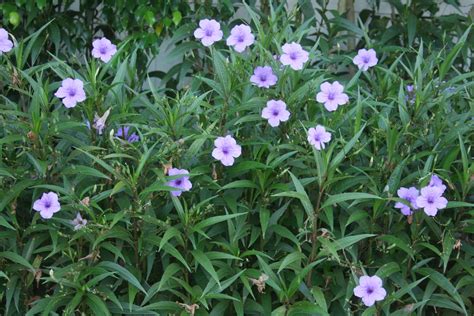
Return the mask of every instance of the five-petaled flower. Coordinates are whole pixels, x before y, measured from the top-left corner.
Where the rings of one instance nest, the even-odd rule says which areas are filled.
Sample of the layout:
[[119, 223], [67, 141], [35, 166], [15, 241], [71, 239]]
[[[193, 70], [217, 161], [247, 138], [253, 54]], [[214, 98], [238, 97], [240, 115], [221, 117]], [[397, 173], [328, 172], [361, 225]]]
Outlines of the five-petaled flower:
[[280, 122], [284, 122], [288, 120], [290, 116], [290, 112], [286, 108], [286, 103], [281, 100], [271, 100], [267, 102], [267, 106], [263, 109], [261, 114], [262, 118], [267, 119], [269, 124], [273, 127], [279, 126]]
[[402, 214], [407, 216], [412, 214], [414, 210], [418, 208], [416, 204], [416, 200], [419, 195], [419, 190], [414, 187], [407, 188], [401, 187], [397, 192], [399, 198], [405, 199], [409, 202], [410, 206], [407, 205], [401, 202], [396, 202], [395, 207], [396, 208], [400, 209], [400, 210]]
[[227, 39], [226, 44], [233, 47], [237, 52], [242, 53], [246, 48], [254, 43], [255, 38], [251, 31], [250, 27], [247, 25], [241, 24], [233, 27], [230, 35]]
[[293, 42], [282, 45], [282, 49], [283, 53], [280, 58], [281, 63], [284, 65], [288, 65], [294, 70], [300, 70], [303, 68], [303, 64], [308, 61], [309, 53], [303, 49], [301, 45], [297, 43]]
[[78, 230], [86, 226], [87, 222], [87, 220], [82, 218], [81, 214], [79, 213], [77, 213], [76, 218], [73, 220], [71, 220], [71, 224], [75, 227], [73, 227], [74, 230]]
[[85, 100], [86, 98], [85, 92], [83, 88], [83, 82], [79, 79], [68, 78], [63, 80], [60, 88], [56, 91], [55, 96], [62, 99], [64, 106], [68, 108], [72, 108], [76, 106], [77, 103]]
[[115, 136], [115, 137], [123, 139], [131, 143], [139, 141], [139, 136], [135, 133], [133, 133], [129, 135], [130, 127], [128, 126], [120, 126]]
[[336, 111], [339, 105], [343, 105], [349, 102], [349, 98], [348, 98], [347, 94], [343, 93], [344, 87], [337, 81], [332, 82], [334, 83], [325, 82], [321, 84], [320, 89], [321, 91], [317, 94], [316, 98], [318, 102], [323, 103], [325, 107], [328, 111]]
[[93, 57], [101, 59], [103, 62], [107, 63], [117, 51], [116, 46], [117, 45], [112, 44], [111, 41], [104, 37], [103, 38], [97, 39], [93, 41], [93, 45], [92, 54]]
[[278, 79], [276, 75], [273, 72], [271, 67], [269, 66], [259, 66], [254, 69], [254, 73], [251, 77], [250, 80], [254, 85], [256, 85], [261, 88], [271, 88], [269, 87], [275, 85]]
[[308, 134], [307, 138], [308, 142], [318, 150], [324, 149], [325, 147], [325, 143], [328, 143], [331, 139], [331, 133], [327, 132], [325, 128], [321, 125], [317, 125], [315, 128], [311, 128], [308, 130]]
[[[189, 179], [189, 171], [185, 169], [170, 168], [168, 171], [168, 175], [170, 176], [174, 176], [175, 179], [170, 180], [167, 184], [167, 185], [176, 189], [177, 190], [172, 190], [171, 193], [174, 196], [179, 196], [181, 195], [183, 191], [188, 191], [192, 188], [192, 184], [190, 180]], [[176, 176], [180, 176], [178, 175], [183, 175], [182, 177], [176, 178]]]
[[234, 164], [234, 160], [241, 155], [241, 146], [237, 144], [236, 140], [232, 136], [228, 135], [224, 137], [218, 137], [214, 142], [215, 149], [212, 152], [212, 156], [216, 159], [221, 161], [224, 166], [231, 166]]
[[207, 47], [212, 45], [213, 43], [221, 40], [223, 36], [223, 32], [220, 28], [220, 24], [215, 20], [204, 19], [199, 22], [199, 27], [194, 31], [194, 35], [196, 39], [200, 39], [203, 45]]
[[103, 130], [105, 127], [105, 123], [110, 113], [110, 110], [112, 109], [108, 109], [102, 116], [98, 116], [97, 113], [95, 114], [93, 127], [97, 130], [99, 135], [102, 135], [103, 131]]
[[60, 209], [60, 205], [57, 194], [53, 192], [49, 192], [47, 193], [43, 193], [41, 198], [35, 201], [33, 205], [33, 209], [38, 212], [40, 212], [40, 216], [44, 219], [50, 219], [53, 215], [55, 213], [59, 211]]
[[443, 192], [444, 192], [442, 188], [435, 186], [428, 186], [421, 189], [421, 194], [416, 200], [416, 204], [419, 208], [423, 208], [424, 212], [429, 216], [436, 216], [439, 209], [443, 209], [447, 206], [448, 200], [442, 196]]
[[380, 277], [376, 276], [361, 276], [359, 279], [359, 285], [354, 288], [354, 295], [362, 299], [364, 304], [369, 307], [373, 305], [377, 301], [383, 300], [386, 296], [386, 290], [382, 286], [382, 281]]
[[0, 29], [0, 54], [1, 56], [3, 52], [4, 53], [11, 51], [13, 47], [13, 43], [9, 38], [8, 32], [5, 29], [1, 28]]
[[365, 50], [367, 49], [360, 49], [357, 55], [353, 58], [353, 62], [359, 69], [363, 71], [367, 71], [370, 67], [372, 67], [376, 65], [378, 61], [375, 50], [373, 49]]

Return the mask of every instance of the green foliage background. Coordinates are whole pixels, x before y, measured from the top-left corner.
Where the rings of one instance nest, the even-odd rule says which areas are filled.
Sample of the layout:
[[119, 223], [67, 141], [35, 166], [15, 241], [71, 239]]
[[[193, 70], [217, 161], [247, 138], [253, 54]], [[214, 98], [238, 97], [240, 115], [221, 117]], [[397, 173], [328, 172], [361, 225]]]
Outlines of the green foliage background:
[[[473, 313], [474, 280], [472, 147], [473, 133], [473, 41], [472, 18], [463, 14], [435, 17], [436, 1], [412, 1], [407, 6], [392, 0], [393, 17], [380, 16], [377, 0], [353, 22], [346, 14], [328, 10], [325, 1], [302, 1], [290, 12], [281, 4], [263, 1], [261, 6], [225, 0], [214, 6], [207, 0], [194, 5], [181, 1], [80, 1], [80, 11], [70, 10], [71, 1], [22, 1], [3, 1], [3, 26], [17, 38], [16, 49], [0, 58], [0, 315], [147, 315], [188, 314], [180, 303], [200, 306], [194, 315], [456, 315]], [[434, 171], [447, 183], [448, 207], [431, 219], [420, 210], [409, 220], [393, 208], [399, 186], [425, 186]], [[240, 55], [228, 49], [223, 40], [207, 50], [191, 35], [201, 18], [218, 18], [226, 36], [233, 25], [246, 21], [258, 39], [247, 54]], [[362, 274], [381, 276], [388, 294], [385, 300], [367, 309], [351, 294]], [[330, 114], [314, 99], [322, 82], [337, 80], [343, 83], [351, 102]], [[280, 67], [273, 57], [285, 42], [298, 41], [311, 53], [304, 72]], [[232, 133], [244, 150], [233, 167], [225, 167], [211, 158], [214, 138]], [[73, 109], [66, 109], [53, 94], [67, 76], [84, 80], [87, 100]], [[164, 171], [169, 165], [190, 170], [193, 189], [178, 198], [170, 196]], [[292, 115], [289, 121], [274, 130], [259, 115], [268, 99], [284, 99]], [[30, 207], [47, 190], [60, 194], [62, 209], [49, 221], [42, 220]], [[118, 44], [119, 51], [107, 65], [90, 58], [91, 41], [102, 33]], [[183, 55], [183, 61], [166, 73], [148, 70], [163, 40], [170, 40], [171, 54]], [[280, 79], [274, 89], [262, 90], [250, 85], [249, 78], [255, 66], [270, 64]], [[317, 153], [307, 144], [306, 129], [322, 123], [334, 134], [326, 150]], [[379, 66], [366, 73], [357, 72], [351, 60], [358, 48], [372, 47], [378, 52]], [[132, 126], [143, 141], [129, 145], [112, 136], [123, 123]], [[104, 136], [99, 136], [84, 123], [112, 108]], [[70, 222], [79, 211], [89, 222], [83, 230], [74, 231]], [[263, 294], [251, 282], [263, 273], [269, 277]], [[406, 101], [406, 84], [416, 85], [415, 104]], [[237, 8], [245, 12], [244, 18], [235, 18]], [[80, 202], [90, 197], [90, 205]]]

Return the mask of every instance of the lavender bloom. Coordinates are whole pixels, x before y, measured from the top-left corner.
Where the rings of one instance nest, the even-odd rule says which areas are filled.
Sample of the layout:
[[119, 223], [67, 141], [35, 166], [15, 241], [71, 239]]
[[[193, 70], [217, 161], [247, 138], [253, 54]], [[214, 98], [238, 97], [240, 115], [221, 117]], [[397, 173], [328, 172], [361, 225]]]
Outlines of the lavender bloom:
[[212, 45], [213, 43], [222, 39], [223, 33], [220, 28], [220, 24], [214, 20], [204, 19], [199, 22], [199, 27], [194, 31], [194, 35], [196, 39], [200, 39], [203, 45], [207, 47]]
[[62, 99], [63, 104], [68, 108], [72, 108], [76, 106], [77, 103], [85, 100], [86, 98], [85, 92], [83, 88], [83, 82], [78, 79], [67, 78], [62, 81], [62, 86], [56, 91], [55, 96]]
[[102, 135], [103, 130], [105, 127], [105, 122], [107, 119], [110, 113], [110, 109], [109, 109], [102, 115], [104, 116], [100, 117], [97, 114], [97, 112], [95, 115], [93, 127], [98, 131], [99, 135]]
[[212, 153], [212, 157], [216, 159], [221, 161], [224, 166], [231, 166], [234, 164], [234, 160], [241, 155], [241, 146], [237, 144], [235, 139], [232, 136], [228, 135], [225, 137], [218, 137], [214, 142], [215, 147]]
[[414, 104], [416, 99], [415, 90], [414, 85], [408, 85], [406, 86], [407, 96], [405, 98], [410, 104]]
[[416, 203], [419, 208], [423, 208], [425, 213], [430, 216], [436, 216], [439, 209], [443, 209], [447, 206], [448, 200], [442, 196], [443, 192], [441, 188], [437, 187], [432, 187], [428, 186], [421, 189], [421, 195], [416, 199]]
[[278, 100], [271, 100], [267, 102], [267, 106], [263, 109], [261, 117], [267, 119], [269, 124], [273, 127], [279, 126], [280, 122], [284, 122], [288, 120], [290, 116], [290, 112], [286, 110], [286, 105], [284, 101]]
[[320, 89], [321, 91], [317, 94], [316, 98], [319, 103], [324, 103], [325, 108], [329, 111], [333, 111], [337, 110], [338, 106], [346, 104], [349, 100], [347, 94], [343, 93], [344, 88], [338, 81], [332, 82], [334, 83], [325, 82], [321, 84]]
[[131, 143], [139, 141], [139, 137], [137, 134], [133, 133], [130, 135], [129, 134], [130, 127], [128, 126], [124, 126], [120, 127], [115, 135], [115, 137], [121, 138]]
[[117, 51], [116, 46], [117, 45], [112, 44], [111, 41], [104, 37], [103, 38], [94, 40], [92, 46], [93, 44], [92, 55], [93, 57], [101, 59], [103, 62], [107, 63]]
[[362, 299], [364, 304], [369, 307], [373, 305], [377, 301], [383, 300], [386, 296], [386, 290], [382, 286], [382, 280], [377, 276], [361, 276], [359, 280], [359, 285], [354, 288], [354, 295]]
[[4, 53], [11, 51], [13, 47], [13, 43], [9, 38], [8, 32], [3, 28], [0, 28], [0, 54], [1, 56], [3, 52]]
[[[183, 176], [183, 177], [175, 179], [172, 180], [167, 183], [168, 186], [176, 188], [177, 190], [170, 191], [173, 196], [179, 196], [181, 195], [183, 191], [188, 191], [192, 188], [192, 184], [189, 179], [189, 176]], [[184, 169], [170, 168], [167, 175], [171, 176], [184, 175], [188, 175], [189, 173], [190, 172]]]
[[303, 49], [301, 45], [297, 43], [293, 42], [292, 43], [288, 43], [282, 46], [283, 53], [280, 58], [281, 63], [284, 65], [288, 65], [294, 70], [300, 70], [303, 68], [303, 64], [308, 61], [309, 53]]
[[60, 209], [60, 205], [57, 194], [53, 192], [49, 192], [47, 193], [43, 193], [42, 197], [34, 202], [33, 207], [34, 210], [40, 212], [40, 216], [44, 219], [48, 219], [52, 218], [53, 214], [59, 211]]
[[73, 220], [71, 220], [71, 224], [75, 227], [72, 229], [77, 230], [78, 230], [86, 226], [87, 222], [87, 220], [82, 218], [81, 214], [79, 213], [77, 213], [76, 218]]
[[395, 207], [396, 208], [400, 209], [400, 210], [402, 214], [407, 216], [412, 214], [412, 209], [414, 210], [418, 208], [416, 204], [416, 200], [419, 195], [419, 190], [414, 187], [406, 188], [402, 187], [397, 191], [398, 197], [399, 197], [406, 200], [410, 203], [411, 207], [405, 204], [400, 202], [396, 202]]
[[367, 49], [360, 49], [357, 55], [353, 58], [353, 63], [358, 66], [359, 70], [366, 71], [369, 70], [367, 69], [376, 65], [378, 61], [375, 50], [373, 49], [365, 50]]
[[331, 139], [331, 133], [327, 132], [325, 128], [321, 125], [317, 125], [315, 128], [311, 128], [308, 130], [308, 134], [307, 138], [308, 142], [318, 150], [324, 149], [325, 147], [325, 143], [328, 143]]
[[231, 35], [227, 39], [226, 44], [233, 47], [237, 52], [242, 53], [246, 48], [254, 43], [255, 36], [251, 33], [251, 29], [248, 25], [240, 24], [242, 25], [237, 25], [233, 27], [231, 31]]
[[254, 69], [254, 73], [251, 77], [250, 80], [254, 85], [256, 85], [261, 88], [268, 88], [271, 86], [275, 85], [278, 79], [276, 75], [273, 72], [271, 67], [270, 66], [266, 66], [262, 67], [259, 66]]
[[407, 92], [410, 93], [414, 92], [414, 85], [407, 85], [406, 88]]
[[443, 183], [443, 182], [437, 175], [433, 174], [428, 185], [430, 187], [437, 187], [442, 191], [440, 192], [444, 193], [446, 189], [446, 187]]

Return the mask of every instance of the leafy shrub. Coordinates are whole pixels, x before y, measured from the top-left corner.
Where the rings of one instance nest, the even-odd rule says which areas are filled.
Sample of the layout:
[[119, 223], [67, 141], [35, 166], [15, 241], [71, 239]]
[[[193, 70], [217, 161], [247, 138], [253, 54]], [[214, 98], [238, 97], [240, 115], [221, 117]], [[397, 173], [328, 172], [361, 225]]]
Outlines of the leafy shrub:
[[[471, 314], [473, 309], [472, 188], [473, 167], [471, 158], [473, 88], [471, 28], [466, 26], [450, 50], [420, 42], [415, 49], [373, 40], [363, 25], [356, 30], [364, 38], [358, 45], [376, 51], [377, 65], [363, 71], [352, 63], [357, 52], [335, 49], [334, 42], [347, 40], [347, 34], [331, 37], [352, 22], [337, 17], [326, 38], [317, 35], [312, 19], [300, 20], [302, 13], [286, 12], [284, 6], [264, 6], [260, 12], [245, 6], [255, 41], [241, 53], [225, 44], [232, 28], [242, 22], [219, 21], [224, 36], [205, 48], [193, 35], [201, 16], [182, 26], [178, 50], [186, 50], [187, 62], [175, 67], [169, 82], [156, 82], [137, 66], [144, 62], [141, 46], [113, 40], [118, 50], [107, 63], [91, 57], [92, 40], [82, 52], [86, 58], [62, 58], [49, 53], [40, 39], [50, 24], [19, 40], [14, 49], [0, 56], [2, 99], [0, 113], [0, 214], [0, 281], [1, 313], [7, 315], [63, 314], [126, 315], [190, 314], [201, 315], [340, 315]], [[410, 211], [418, 201], [406, 201], [401, 187], [427, 188], [445, 186], [442, 196], [450, 202], [435, 215], [426, 208]], [[387, 295], [372, 305], [364, 296], [380, 291], [378, 277]], [[300, 53], [303, 69], [289, 60], [293, 48]], [[267, 82], [269, 71], [276, 76], [276, 82]], [[278, 120], [267, 119], [276, 109]], [[258, 76], [263, 69], [268, 74], [265, 80]]]

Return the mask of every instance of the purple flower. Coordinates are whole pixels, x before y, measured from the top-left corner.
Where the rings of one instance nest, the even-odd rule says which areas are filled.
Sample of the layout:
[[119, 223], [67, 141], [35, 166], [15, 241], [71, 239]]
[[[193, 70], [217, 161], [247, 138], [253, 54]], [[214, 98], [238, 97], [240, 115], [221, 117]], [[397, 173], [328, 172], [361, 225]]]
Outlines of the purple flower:
[[315, 128], [311, 128], [308, 130], [308, 134], [307, 138], [308, 142], [318, 150], [324, 149], [325, 147], [325, 143], [328, 143], [331, 139], [331, 133], [327, 132], [325, 128], [321, 125], [317, 125]]
[[109, 109], [102, 115], [104, 116], [100, 117], [97, 114], [97, 112], [95, 115], [93, 127], [98, 131], [99, 135], [101, 135], [105, 127], [105, 123], [110, 113], [110, 109]]
[[214, 20], [204, 19], [199, 22], [199, 27], [194, 31], [194, 35], [196, 39], [200, 39], [203, 45], [207, 47], [212, 45], [213, 43], [222, 39], [223, 33], [220, 28], [220, 24]]
[[73, 220], [71, 220], [71, 224], [75, 227], [72, 229], [77, 230], [78, 230], [86, 226], [87, 222], [87, 220], [82, 218], [83, 217], [79, 214], [81, 213], [77, 213], [76, 218]]
[[369, 307], [373, 305], [377, 301], [383, 300], [386, 296], [386, 290], [382, 286], [382, 280], [377, 276], [361, 276], [359, 280], [359, 285], [354, 288], [354, 295], [362, 299], [364, 304]]
[[333, 111], [337, 110], [338, 106], [348, 103], [349, 99], [347, 94], [343, 93], [344, 88], [338, 81], [332, 82], [334, 83], [325, 82], [321, 84], [320, 89], [321, 91], [317, 94], [316, 98], [319, 103], [324, 103], [325, 108], [329, 111]]
[[410, 203], [411, 207], [405, 204], [400, 202], [396, 202], [395, 207], [396, 208], [400, 209], [400, 210], [402, 214], [407, 216], [412, 214], [412, 209], [414, 210], [418, 208], [416, 204], [416, 200], [419, 195], [419, 190], [414, 187], [407, 188], [401, 187], [397, 192], [399, 198], [405, 199], [406, 200]]
[[367, 49], [360, 49], [357, 55], [353, 58], [353, 63], [358, 66], [359, 70], [366, 71], [369, 70], [367, 69], [376, 65], [378, 61], [375, 50], [373, 49], [365, 50]]
[[13, 47], [13, 43], [9, 38], [8, 32], [5, 29], [1, 28], [0, 29], [0, 54], [1, 56], [3, 52], [4, 53], [11, 51]]
[[232, 136], [228, 135], [224, 137], [218, 137], [214, 142], [215, 149], [212, 152], [212, 156], [216, 159], [221, 161], [224, 166], [232, 166], [234, 163], [234, 158], [241, 156], [241, 146], [237, 144], [235, 139]]
[[94, 40], [92, 46], [93, 44], [92, 55], [93, 57], [101, 59], [103, 62], [107, 63], [117, 51], [116, 46], [117, 45], [112, 44], [111, 41], [104, 37], [103, 38]]
[[62, 86], [56, 91], [55, 96], [62, 99], [63, 104], [68, 108], [72, 108], [76, 106], [77, 103], [85, 100], [86, 98], [85, 92], [83, 88], [83, 82], [78, 79], [67, 78], [62, 81]]
[[407, 85], [406, 88], [407, 94], [405, 98], [410, 104], [414, 104], [416, 99], [415, 90], [414, 85]]
[[437, 187], [442, 191], [440, 192], [444, 193], [446, 189], [446, 187], [443, 183], [443, 182], [437, 175], [433, 174], [428, 185], [430, 187]]
[[[170, 191], [173, 196], [179, 196], [181, 195], [183, 191], [188, 191], [192, 188], [192, 184], [189, 179], [189, 176], [185, 176], [172, 180], [167, 183], [168, 186], [176, 188], [177, 190]], [[170, 168], [167, 175], [171, 176], [184, 175], [188, 175], [189, 173], [190, 172], [184, 169]]]
[[290, 112], [286, 110], [286, 105], [284, 101], [278, 100], [271, 100], [267, 102], [267, 106], [263, 109], [261, 117], [267, 119], [269, 124], [273, 127], [279, 126], [280, 122], [284, 122], [288, 120], [290, 116]]
[[254, 43], [255, 36], [251, 33], [251, 29], [248, 25], [240, 24], [242, 25], [237, 25], [233, 27], [231, 31], [231, 35], [228, 37], [226, 42], [228, 46], [233, 46], [236, 52], [242, 53], [246, 48]]
[[120, 127], [115, 135], [115, 137], [121, 138], [131, 143], [139, 141], [139, 137], [137, 134], [133, 133], [130, 135], [129, 134], [130, 127], [128, 126], [124, 126]]
[[430, 216], [436, 216], [438, 210], [446, 207], [448, 202], [447, 199], [442, 196], [443, 192], [441, 188], [433, 186], [433, 187], [428, 186], [421, 189], [421, 194], [416, 200], [416, 204], [419, 208], [423, 208], [425, 213]]
[[414, 92], [414, 85], [407, 85], [406, 88], [407, 92], [410, 93]]
[[275, 85], [278, 79], [276, 75], [273, 72], [271, 67], [269, 66], [265, 66], [263, 67], [259, 66], [254, 69], [254, 73], [251, 77], [250, 80], [254, 85], [256, 85], [261, 88], [268, 88], [271, 86]]
[[303, 68], [303, 64], [308, 61], [309, 53], [302, 48], [300, 44], [294, 42], [288, 43], [282, 46], [283, 53], [280, 58], [281, 63], [284, 65], [288, 65], [294, 70], [300, 70]]
[[53, 192], [49, 192], [47, 193], [43, 193], [42, 197], [34, 202], [33, 207], [34, 210], [40, 212], [40, 216], [44, 219], [48, 219], [52, 218], [53, 214], [59, 211], [60, 209], [60, 205], [57, 194]]

